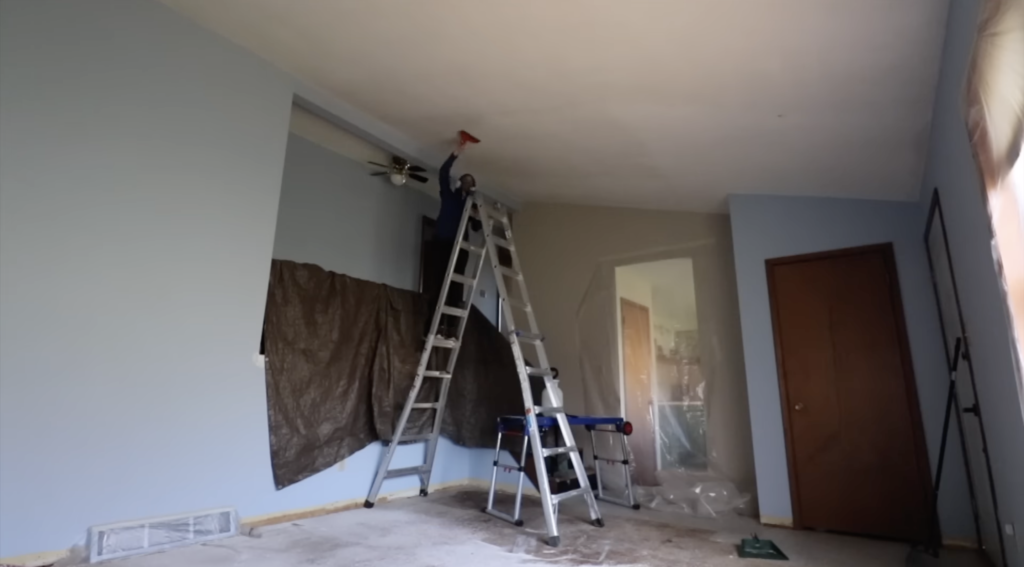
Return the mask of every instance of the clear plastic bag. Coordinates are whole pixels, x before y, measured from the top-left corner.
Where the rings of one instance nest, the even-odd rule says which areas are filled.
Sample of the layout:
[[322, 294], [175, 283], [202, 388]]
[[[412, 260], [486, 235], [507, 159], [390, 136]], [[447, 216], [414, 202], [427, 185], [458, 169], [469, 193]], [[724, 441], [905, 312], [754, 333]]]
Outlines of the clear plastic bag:
[[734, 484], [711, 474], [703, 473], [689, 473], [683, 470], [663, 471], [656, 473], [661, 485], [649, 489], [647, 493], [649, 502], [640, 502], [650, 507], [671, 512], [679, 512], [702, 517], [717, 517], [734, 512], [743, 507], [750, 501], [750, 495], [741, 493]]

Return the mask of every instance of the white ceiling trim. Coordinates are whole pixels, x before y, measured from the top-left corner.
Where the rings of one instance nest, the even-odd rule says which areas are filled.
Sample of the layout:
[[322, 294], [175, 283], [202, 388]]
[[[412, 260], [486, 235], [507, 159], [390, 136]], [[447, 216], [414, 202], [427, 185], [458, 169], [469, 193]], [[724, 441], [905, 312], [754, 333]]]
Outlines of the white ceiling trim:
[[348, 132], [293, 103], [289, 127], [290, 132], [315, 143], [338, 154], [362, 163], [373, 161], [386, 164], [390, 162], [392, 154], [362, 138]]
[[[323, 90], [310, 85], [295, 77], [291, 77], [293, 81], [293, 87], [295, 102], [292, 107], [298, 106], [308, 114], [336, 127], [345, 133], [381, 150], [387, 157], [385, 163], [389, 161], [391, 155], [397, 155], [428, 169], [432, 177], [436, 179], [439, 168], [448, 155], [430, 150], [390, 126]], [[522, 201], [495, 187], [488, 183], [486, 176], [474, 174], [478, 181], [478, 189], [482, 194], [503, 204], [513, 210], [521, 209]], [[426, 192], [437, 198], [437, 184], [419, 185]]]

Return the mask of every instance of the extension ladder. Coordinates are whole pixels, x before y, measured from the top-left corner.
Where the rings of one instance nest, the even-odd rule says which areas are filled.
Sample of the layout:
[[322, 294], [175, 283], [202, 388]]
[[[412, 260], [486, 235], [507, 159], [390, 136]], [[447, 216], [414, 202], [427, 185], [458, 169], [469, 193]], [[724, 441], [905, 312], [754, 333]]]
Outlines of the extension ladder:
[[[530, 303], [513, 240], [509, 215], [500, 204], [490, 205], [479, 193], [466, 200], [456, 240], [413, 385], [385, 454], [380, 464], [364, 507], [373, 507], [384, 480], [403, 476], [419, 476], [421, 497], [427, 495], [449, 387], [478, 280], [486, 257], [490, 258], [502, 304], [510, 342], [523, 395], [529, 442], [536, 466], [538, 487], [547, 529], [547, 544], [558, 547], [560, 541], [556, 512], [558, 503], [570, 497], [583, 496], [587, 502], [592, 523], [599, 527], [604, 525], [560, 398], [553, 401], [554, 406], [535, 406], [529, 377], [542, 377], [549, 392], [558, 398], [553, 382], [556, 373], [550, 366], [536, 320]], [[552, 494], [545, 465], [545, 456], [568, 454], [580, 488], [559, 494]], [[400, 442], [427, 442], [425, 463], [419, 466], [388, 469]], [[434, 411], [433, 426], [428, 435], [403, 436], [411, 411]], [[555, 417], [563, 446], [543, 448], [537, 413]], [[483, 248], [474, 246], [462, 238], [472, 216], [482, 221], [485, 244]], [[416, 400], [424, 379], [441, 379], [439, 399], [435, 402], [422, 403]], [[452, 337], [437, 336], [437, 329], [444, 314], [459, 319], [456, 336]], [[448, 291], [452, 281], [462, 283], [467, 291], [459, 305], [447, 305]], [[444, 371], [427, 368], [435, 349], [450, 349]], [[454, 273], [458, 256], [464, 249], [470, 256], [466, 274]], [[526, 366], [523, 344], [534, 346], [537, 367]], [[508, 249], [512, 267], [501, 266], [497, 252], [499, 247]], [[512, 298], [505, 283], [505, 277], [517, 282], [519, 295]], [[516, 325], [515, 310], [525, 312], [526, 325], [522, 328]], [[495, 235], [495, 228], [499, 229], [502, 236]]]

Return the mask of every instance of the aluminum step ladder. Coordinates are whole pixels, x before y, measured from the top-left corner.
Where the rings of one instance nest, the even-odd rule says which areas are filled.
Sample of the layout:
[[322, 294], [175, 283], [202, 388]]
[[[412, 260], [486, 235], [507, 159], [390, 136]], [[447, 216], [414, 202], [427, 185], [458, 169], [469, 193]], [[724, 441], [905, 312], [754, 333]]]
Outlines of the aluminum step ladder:
[[[478, 193], [466, 201], [459, 230], [458, 246], [453, 247], [447, 273], [413, 386], [397, 425], [393, 441], [380, 465], [364, 507], [372, 507], [384, 480], [400, 476], [419, 475], [421, 484], [420, 495], [427, 495], [448, 388], [454, 369], [462, 336], [485, 256], [490, 258], [502, 304], [503, 313], [524, 399], [524, 414], [528, 424], [529, 442], [535, 463], [543, 512], [547, 528], [547, 543], [552, 546], [560, 545], [557, 517], [558, 503], [574, 496], [584, 496], [588, 506], [591, 522], [601, 528], [604, 524], [581, 457], [568, 422], [561, 399], [554, 399], [549, 407], [535, 406], [529, 377], [542, 377], [549, 392], [557, 392], [553, 382], [556, 373], [550, 365], [527, 291], [513, 239], [509, 214], [500, 204], [490, 204]], [[580, 488], [556, 495], [552, 494], [544, 458], [559, 454], [568, 454]], [[426, 463], [422, 466], [388, 470], [399, 442], [427, 440]], [[424, 439], [402, 436], [409, 414], [415, 409], [429, 409], [435, 412], [433, 432]], [[537, 422], [537, 413], [556, 418], [562, 446], [544, 448]], [[438, 402], [431, 404], [417, 403], [417, 395], [425, 377], [436, 377], [443, 380]], [[457, 336], [451, 340], [439, 341], [435, 335], [442, 313], [460, 318]], [[446, 306], [449, 284], [453, 279], [471, 285], [466, 305]], [[473, 216], [482, 222], [485, 244], [482, 250], [460, 239]], [[427, 371], [427, 364], [434, 348], [451, 348], [446, 372]], [[478, 257], [478, 261], [471, 260], [466, 264], [474, 266], [471, 277], [453, 273], [460, 248]], [[534, 348], [537, 367], [526, 366], [523, 345]], [[498, 253], [499, 247], [508, 250], [512, 266], [501, 266]], [[525, 312], [525, 325], [519, 327], [515, 315], [516, 311]], [[513, 281], [519, 293], [514, 296], [509, 293], [506, 278]]]
[[[478, 280], [484, 265], [486, 248], [474, 246], [464, 239], [470, 221], [473, 199], [467, 199], [458, 231], [457, 245], [453, 246], [444, 280], [417, 369], [413, 385], [399, 418], [364, 505], [365, 508], [373, 508], [383, 483], [387, 479], [410, 476], [418, 476], [420, 481], [420, 496], [427, 496], [442, 423], [447, 395], [459, 352], [462, 337], [470, 311]], [[400, 443], [427, 442], [424, 465], [391, 469], [390, 465]], [[419, 435], [405, 435], [405, 430], [412, 411], [429, 411], [434, 413], [430, 433]], [[421, 388], [426, 379], [441, 381], [438, 399], [434, 401], [417, 401]], [[443, 316], [454, 317], [458, 320], [456, 336], [452, 337], [438, 335], [438, 329]], [[453, 281], [463, 285], [463, 295], [458, 305], [448, 305], [448, 292]], [[443, 370], [427, 368], [435, 354], [441, 355], [445, 349], [451, 351]], [[459, 254], [464, 251], [469, 255], [466, 265], [467, 274], [455, 273]]]

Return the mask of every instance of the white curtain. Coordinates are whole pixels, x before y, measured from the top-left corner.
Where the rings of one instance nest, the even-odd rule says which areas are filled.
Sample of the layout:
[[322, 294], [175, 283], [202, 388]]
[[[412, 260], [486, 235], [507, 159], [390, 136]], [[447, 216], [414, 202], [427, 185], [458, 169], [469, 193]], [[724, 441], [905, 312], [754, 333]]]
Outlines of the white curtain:
[[982, 176], [994, 235], [992, 250], [1002, 276], [1008, 306], [1009, 322], [1016, 343], [1018, 389], [1024, 412], [1024, 376], [1020, 364], [1024, 356], [1024, 158], [1024, 14], [1024, 0], [985, 0], [981, 13], [976, 41], [968, 76], [966, 98], [966, 118], [973, 151]]

